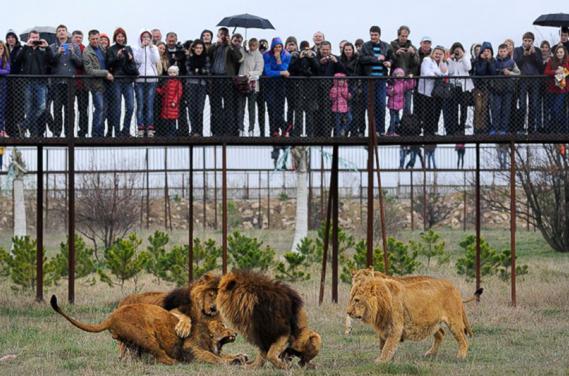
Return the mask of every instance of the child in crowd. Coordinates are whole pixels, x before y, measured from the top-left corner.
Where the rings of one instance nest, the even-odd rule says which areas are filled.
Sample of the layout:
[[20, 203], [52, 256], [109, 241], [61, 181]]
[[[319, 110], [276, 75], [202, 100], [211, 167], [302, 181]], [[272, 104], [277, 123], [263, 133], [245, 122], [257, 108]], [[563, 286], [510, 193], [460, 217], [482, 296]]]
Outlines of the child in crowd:
[[182, 83], [177, 77], [179, 73], [179, 68], [174, 65], [168, 68], [168, 75], [169, 77], [166, 82], [162, 87], [157, 88], [158, 94], [162, 96], [162, 105], [160, 117], [161, 117], [161, 126], [164, 127], [163, 132], [159, 132], [167, 137], [174, 137], [176, 133], [176, 122], [179, 116], [179, 109], [183, 91], [182, 90]]
[[387, 106], [390, 112], [390, 124], [388, 130], [387, 135], [398, 135], [397, 133], [400, 123], [400, 112], [405, 106], [405, 94], [415, 87], [415, 80], [409, 79], [407, 80], [403, 79], [405, 75], [404, 69], [396, 68], [393, 72], [393, 79], [388, 82], [387, 90], [387, 94], [389, 98]]
[[335, 115], [335, 136], [342, 136], [346, 135], [352, 120], [352, 116], [349, 105], [349, 100], [351, 99], [352, 95], [349, 90], [348, 84], [344, 73], [336, 73], [334, 76], [334, 83], [330, 91], [329, 95], [332, 102], [332, 111]]
[[456, 144], [455, 146], [455, 150], [457, 154], [457, 169], [459, 168], [463, 169], [465, 167], [464, 166], [465, 144]]

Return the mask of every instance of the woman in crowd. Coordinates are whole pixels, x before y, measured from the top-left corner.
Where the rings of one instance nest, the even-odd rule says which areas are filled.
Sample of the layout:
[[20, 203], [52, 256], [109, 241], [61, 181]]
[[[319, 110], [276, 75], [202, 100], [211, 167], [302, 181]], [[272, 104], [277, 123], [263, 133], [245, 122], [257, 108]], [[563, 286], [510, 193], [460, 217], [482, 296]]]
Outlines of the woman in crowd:
[[[540, 87], [541, 95], [540, 99], [541, 105], [541, 109], [543, 116], [543, 126], [546, 131], [549, 129], [549, 124], [551, 120], [551, 114], [549, 110], [549, 104], [551, 99], [550, 94], [547, 90], [547, 83], [543, 80]], [[542, 55], [543, 66], [545, 67], [552, 56], [551, 47], [549, 41], [545, 40], [540, 43], [540, 48]]]
[[256, 100], [259, 90], [259, 77], [263, 74], [264, 64], [263, 57], [259, 51], [259, 44], [257, 38], [251, 38], [248, 43], [248, 48], [244, 54], [244, 60], [241, 64], [239, 71], [239, 76], [245, 76], [248, 78], [251, 89], [248, 94], [240, 96], [238, 105], [239, 117], [239, 127], [241, 132], [244, 133], [244, 123], [243, 125], [245, 110], [246, 101], [247, 103], [249, 124], [248, 131], [248, 136], [253, 136], [254, 132], [254, 127], [256, 119]]
[[[471, 98], [471, 92], [474, 87], [471, 79], [467, 78], [450, 79], [452, 90], [451, 96], [445, 102], [444, 121], [447, 134], [452, 135], [464, 135], [468, 108], [469, 98]], [[451, 77], [464, 77], [469, 76], [472, 68], [470, 60], [465, 55], [464, 47], [461, 43], [457, 42], [451, 46], [450, 53], [450, 58], [448, 61], [448, 75]]]
[[443, 46], [436, 46], [428, 57], [424, 59], [421, 65], [421, 77], [433, 77], [431, 78], [423, 78], [419, 80], [418, 91], [424, 103], [426, 109], [423, 120], [424, 127], [423, 131], [425, 135], [433, 135], [438, 132], [438, 124], [442, 108], [442, 98], [432, 95], [436, 85], [441, 85], [444, 81], [439, 79], [448, 76], [448, 68], [447, 63], [444, 58], [445, 50]]
[[139, 47], [134, 52], [134, 58], [138, 68], [139, 76], [135, 83], [135, 90], [137, 107], [136, 110], [136, 115], [138, 131], [138, 137], [144, 136], [153, 137], [155, 132], [154, 115], [154, 96], [156, 91], [157, 81], [155, 77], [159, 75], [158, 67], [160, 64], [160, 58], [158, 48], [152, 44], [152, 35], [150, 31], [145, 31], [141, 33], [139, 40]]
[[[7, 86], [6, 77], [10, 72], [10, 61], [8, 51], [8, 49], [3, 41], [0, 41], [0, 137], [7, 137], [5, 126], [5, 112], [7, 101]], [[1, 168], [1, 162], [0, 164], [0, 170]]]
[[553, 55], [546, 65], [544, 74], [552, 78], [548, 81], [547, 88], [547, 92], [549, 95], [549, 110], [551, 121], [548, 131], [558, 133], [566, 133], [568, 129], [566, 110], [567, 93], [569, 92], [569, 86], [567, 80], [569, 73], [569, 57], [567, 49], [562, 45], [557, 45], [554, 50]]
[[272, 40], [270, 50], [263, 55], [264, 61], [264, 73], [269, 79], [265, 81], [265, 92], [269, 117], [270, 136], [279, 136], [285, 127], [284, 111], [285, 99], [285, 82], [281, 79], [289, 76], [288, 68], [290, 60], [290, 54], [284, 50], [283, 44], [281, 39], [277, 37]]
[[190, 51], [190, 55], [186, 61], [186, 68], [189, 76], [202, 76], [202, 78], [193, 78], [189, 79], [189, 112], [192, 136], [203, 136], [203, 113], [207, 91], [207, 82], [203, 77], [210, 74], [210, 63], [208, 55], [206, 53], [206, 45], [202, 40], [198, 39], [191, 44]]
[[[353, 118], [350, 131], [350, 136], [363, 136], [366, 128], [365, 117], [367, 93], [364, 93], [364, 83], [359, 80], [351, 79], [349, 81], [350, 91], [352, 95], [351, 104]], [[347, 76], [361, 76], [362, 74], [360, 68], [357, 51], [353, 44], [349, 42], [345, 42], [341, 51], [340, 62]]]

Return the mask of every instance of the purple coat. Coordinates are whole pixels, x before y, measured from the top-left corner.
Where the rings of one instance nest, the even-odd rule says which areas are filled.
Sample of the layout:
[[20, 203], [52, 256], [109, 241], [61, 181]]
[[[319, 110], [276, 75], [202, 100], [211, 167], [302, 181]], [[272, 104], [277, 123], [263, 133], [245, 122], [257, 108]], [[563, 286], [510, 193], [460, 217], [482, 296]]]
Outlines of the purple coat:
[[405, 100], [405, 93], [415, 87], [415, 80], [411, 79], [393, 79], [393, 82], [388, 83], [387, 90], [387, 94], [389, 98], [387, 107], [391, 110], [400, 110], [404, 108]]

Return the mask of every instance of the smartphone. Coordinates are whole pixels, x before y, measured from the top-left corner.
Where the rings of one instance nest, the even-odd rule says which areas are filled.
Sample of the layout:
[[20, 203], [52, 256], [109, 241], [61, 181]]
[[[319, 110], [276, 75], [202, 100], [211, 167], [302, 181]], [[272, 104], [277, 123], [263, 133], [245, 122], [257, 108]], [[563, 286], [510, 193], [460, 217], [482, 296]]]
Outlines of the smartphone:
[[67, 54], [69, 50], [69, 48], [68, 43], [64, 43], [63, 45], [62, 43], [62, 46], [64, 50], [64, 54]]

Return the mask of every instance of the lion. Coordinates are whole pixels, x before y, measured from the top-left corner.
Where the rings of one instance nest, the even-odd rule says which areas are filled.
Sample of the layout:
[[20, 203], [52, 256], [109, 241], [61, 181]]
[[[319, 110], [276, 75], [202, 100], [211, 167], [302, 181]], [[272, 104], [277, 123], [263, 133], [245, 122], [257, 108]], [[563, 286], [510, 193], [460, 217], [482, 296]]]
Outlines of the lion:
[[[471, 336], [472, 332], [466, 314], [460, 292], [446, 281], [435, 279], [404, 283], [391, 278], [382, 278], [374, 277], [365, 279], [353, 287], [347, 311], [348, 315], [373, 326], [380, 338], [380, 354], [375, 362], [386, 362], [392, 359], [399, 343], [405, 340], [420, 341], [434, 334], [434, 343], [424, 356], [436, 355], [444, 337], [444, 331], [441, 331], [441, 324], [445, 324], [456, 339], [459, 349], [456, 357], [465, 359], [468, 349], [467, 334]], [[474, 295], [479, 296], [482, 292], [480, 288]]]
[[[206, 331], [210, 340], [206, 345], [202, 344], [200, 337], [204, 330], [199, 330], [199, 325], [195, 326], [188, 338], [184, 339], [177, 336], [174, 329], [178, 321], [177, 317], [165, 309], [153, 304], [133, 304], [123, 305], [116, 309], [102, 322], [98, 324], [86, 324], [74, 319], [63, 312], [58, 305], [56, 296], [52, 295], [50, 302], [52, 308], [75, 326], [85, 331], [97, 333], [109, 329], [113, 338], [120, 341], [130, 348], [141, 354], [146, 352], [151, 354], [161, 363], [168, 365], [174, 364], [178, 361], [183, 362], [190, 362], [195, 359], [209, 363], [243, 363], [248, 359], [242, 355], [232, 358], [228, 357], [222, 358], [219, 355], [224, 344], [235, 340], [236, 333], [217, 323], [213, 325], [206, 324]], [[199, 346], [200, 344], [208, 349], [206, 350]], [[207, 350], [214, 350], [214, 353]]]
[[232, 271], [220, 279], [216, 303], [222, 318], [244, 336], [248, 342], [258, 347], [259, 353], [254, 361], [247, 365], [252, 368], [262, 367], [268, 359], [275, 367], [286, 370], [289, 366], [286, 360], [291, 356], [298, 356], [300, 360], [299, 364], [304, 367], [318, 354], [321, 348], [321, 338], [318, 333], [309, 329], [307, 323], [307, 316], [303, 306], [303, 302], [298, 293], [286, 284], [273, 280], [262, 274], [249, 271]]
[[[433, 280], [435, 278], [431, 277], [422, 275], [402, 276], [390, 276], [378, 271], [374, 271], [373, 267], [362, 269], [352, 271], [352, 287], [351, 292], [360, 283], [368, 278], [373, 277], [378, 277], [396, 280], [402, 283], [411, 283], [421, 281], [429, 280]], [[349, 315], [346, 315], [345, 326], [344, 335], [350, 335], [352, 331], [352, 321]], [[445, 330], [441, 329], [443, 336]]]

